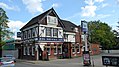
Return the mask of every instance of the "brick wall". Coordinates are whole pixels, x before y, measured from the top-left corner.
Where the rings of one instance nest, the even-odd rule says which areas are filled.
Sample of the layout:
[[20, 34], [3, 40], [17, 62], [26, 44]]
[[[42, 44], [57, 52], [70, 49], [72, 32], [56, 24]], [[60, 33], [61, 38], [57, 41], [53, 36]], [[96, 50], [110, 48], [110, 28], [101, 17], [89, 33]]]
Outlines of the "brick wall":
[[100, 53], [100, 51], [99, 44], [91, 44], [90, 49], [91, 47], [91, 55], [101, 54]]

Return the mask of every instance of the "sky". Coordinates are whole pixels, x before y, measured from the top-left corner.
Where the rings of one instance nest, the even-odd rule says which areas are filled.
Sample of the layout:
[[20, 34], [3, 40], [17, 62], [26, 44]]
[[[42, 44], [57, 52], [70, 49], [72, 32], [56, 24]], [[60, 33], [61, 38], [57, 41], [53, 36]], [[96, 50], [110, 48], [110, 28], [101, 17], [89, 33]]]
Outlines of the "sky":
[[39, 15], [44, 12], [53, 7], [58, 15], [61, 19], [68, 20], [72, 22], [77, 25], [81, 25], [81, 20], [91, 21], [100, 20], [101, 22], [105, 22], [106, 23], [114, 29], [117, 30], [117, 27], [115, 26], [119, 25], [117, 23], [119, 20], [119, 0], [0, 0], [0, 7], [1, 7], [5, 10], [8, 17], [9, 17], [9, 21], [10, 21], [8, 25], [9, 25], [11, 32], [12, 30], [15, 34], [16, 36], [16, 32], [18, 32], [20, 28], [24, 26], [29, 21], [34, 17]]

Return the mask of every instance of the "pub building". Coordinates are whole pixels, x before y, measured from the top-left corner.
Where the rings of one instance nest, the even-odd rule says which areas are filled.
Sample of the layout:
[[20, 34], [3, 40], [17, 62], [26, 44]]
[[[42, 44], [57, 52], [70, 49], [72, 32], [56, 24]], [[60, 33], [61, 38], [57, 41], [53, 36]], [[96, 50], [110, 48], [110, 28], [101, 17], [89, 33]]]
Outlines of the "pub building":
[[49, 57], [49, 59], [55, 58], [53, 59], [62, 58], [60, 59], [65, 58], [70, 58], [78, 56], [80, 56], [82, 55], [81, 46], [82, 46], [81, 42], [81, 38], [80, 27], [76, 25], [69, 21], [60, 19], [60, 18], [57, 14], [53, 8], [50, 9], [39, 15], [33, 18], [25, 25], [20, 29], [21, 33], [21, 41], [22, 39], [21, 48], [21, 59], [36, 60], [43, 60], [47, 57]]

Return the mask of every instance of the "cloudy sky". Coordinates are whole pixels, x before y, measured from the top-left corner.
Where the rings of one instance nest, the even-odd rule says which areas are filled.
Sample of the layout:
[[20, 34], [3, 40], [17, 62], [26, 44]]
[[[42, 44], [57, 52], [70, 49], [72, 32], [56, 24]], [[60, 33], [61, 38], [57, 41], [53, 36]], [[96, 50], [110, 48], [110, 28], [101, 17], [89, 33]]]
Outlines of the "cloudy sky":
[[6, 11], [7, 15], [9, 18], [10, 23], [9, 24], [10, 29], [14, 32], [19, 31], [20, 28], [24, 25], [31, 19], [36, 16], [51, 8], [52, 7], [54, 7], [55, 11], [56, 11], [60, 18], [68, 20], [78, 25], [82, 24], [81, 23], [81, 20], [91, 21], [96, 20], [101, 20], [101, 21], [106, 23], [110, 25], [113, 29], [117, 29], [117, 21], [119, 21], [119, 0], [0, 0], [0, 7], [1, 7]]

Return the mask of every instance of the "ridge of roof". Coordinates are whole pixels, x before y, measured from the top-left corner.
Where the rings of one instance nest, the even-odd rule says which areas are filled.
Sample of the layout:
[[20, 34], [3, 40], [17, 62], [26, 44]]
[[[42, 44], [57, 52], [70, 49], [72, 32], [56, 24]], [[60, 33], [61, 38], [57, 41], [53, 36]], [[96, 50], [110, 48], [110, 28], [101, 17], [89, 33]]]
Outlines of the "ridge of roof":
[[36, 23], [38, 23], [39, 19], [41, 19], [50, 11], [55, 9], [52, 8], [48, 10], [43, 13], [41, 13], [41, 14], [37, 16], [32, 18], [29, 22], [20, 29], [21, 30], [32, 25]]

